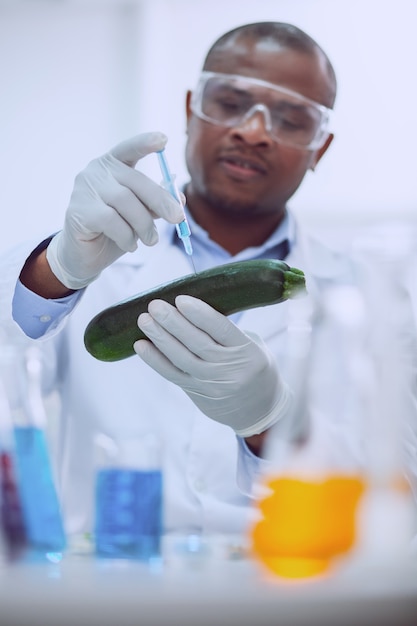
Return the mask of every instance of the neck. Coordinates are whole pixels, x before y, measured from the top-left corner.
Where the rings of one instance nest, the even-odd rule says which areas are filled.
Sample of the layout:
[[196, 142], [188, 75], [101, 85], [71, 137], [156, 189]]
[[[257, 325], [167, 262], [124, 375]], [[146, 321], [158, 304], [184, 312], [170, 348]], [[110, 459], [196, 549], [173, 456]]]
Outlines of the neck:
[[274, 231], [282, 221], [285, 215], [285, 208], [271, 212], [243, 214], [238, 211], [219, 211], [216, 206], [215, 210], [207, 201], [197, 198], [193, 194], [189, 195], [186, 192], [187, 206], [194, 220], [206, 231], [211, 239], [232, 255], [235, 255], [246, 248], [259, 246], [263, 244]]

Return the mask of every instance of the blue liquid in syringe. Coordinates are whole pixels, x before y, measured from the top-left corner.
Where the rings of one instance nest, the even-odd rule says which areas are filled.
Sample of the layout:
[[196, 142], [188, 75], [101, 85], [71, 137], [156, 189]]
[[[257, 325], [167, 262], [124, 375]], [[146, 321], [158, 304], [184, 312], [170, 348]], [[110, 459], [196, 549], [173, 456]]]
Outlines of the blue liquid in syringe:
[[160, 470], [138, 470], [107, 468], [97, 472], [96, 483], [96, 512], [95, 535], [96, 552], [98, 556], [110, 558], [126, 558], [149, 561], [160, 556], [160, 549], [162, 529], [162, 475]]
[[66, 548], [66, 540], [57, 493], [55, 488], [49, 456], [44, 431], [38, 428], [30, 426], [28, 427], [18, 427], [14, 428], [16, 468], [18, 477], [22, 508], [24, 515], [28, 543], [34, 549], [43, 552], [60, 552]]
[[[164, 181], [166, 187], [173, 197], [177, 200], [180, 205], [182, 205], [181, 199], [177, 188], [174, 181], [175, 177], [171, 174], [165, 154], [165, 149], [157, 152], [157, 155]], [[191, 233], [189, 225], [185, 217], [185, 219], [176, 225], [177, 234], [182, 241], [186, 252], [188, 255], [192, 256], [193, 250], [190, 237]]]

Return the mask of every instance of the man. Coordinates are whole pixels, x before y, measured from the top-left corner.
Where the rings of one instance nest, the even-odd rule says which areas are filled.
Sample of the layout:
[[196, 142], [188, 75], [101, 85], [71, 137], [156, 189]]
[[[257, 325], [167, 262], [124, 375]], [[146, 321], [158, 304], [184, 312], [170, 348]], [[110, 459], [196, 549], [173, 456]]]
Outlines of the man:
[[[93, 439], [101, 432], [119, 441], [151, 431], [158, 436], [163, 450], [166, 531], [245, 532], [251, 512], [250, 486], [259, 468], [264, 439], [271, 426], [283, 441], [293, 441], [305, 432], [291, 413], [292, 387], [287, 328], [291, 315], [291, 302], [251, 310], [227, 319], [199, 300], [181, 295], [174, 306], [155, 300], [137, 322], [151, 341], [138, 341], [134, 348], [140, 357], [109, 364], [94, 360], [83, 347], [83, 335], [86, 325], [98, 311], [134, 294], [193, 271], [173, 226], [184, 218], [183, 208], [161, 187], [133, 168], [140, 159], [163, 148], [167, 140], [161, 133], [148, 133], [128, 140], [93, 162], [76, 178], [63, 229], [32, 252], [25, 262], [14, 294], [13, 315], [20, 327], [32, 338], [43, 337], [45, 356], [45, 390], [59, 389], [62, 400], [60, 490], [69, 533], [92, 529]], [[285, 258], [287, 263], [305, 271], [309, 293], [319, 292], [322, 285], [349, 279], [345, 261], [302, 233], [286, 205], [310, 168], [314, 169], [332, 142], [329, 120], [336, 93], [335, 73], [324, 51], [305, 33], [290, 24], [268, 22], [241, 26], [222, 36], [209, 50], [196, 91], [187, 94], [187, 139], [186, 158], [191, 180], [184, 187], [185, 209], [191, 228], [196, 270], [228, 262], [256, 258]]]

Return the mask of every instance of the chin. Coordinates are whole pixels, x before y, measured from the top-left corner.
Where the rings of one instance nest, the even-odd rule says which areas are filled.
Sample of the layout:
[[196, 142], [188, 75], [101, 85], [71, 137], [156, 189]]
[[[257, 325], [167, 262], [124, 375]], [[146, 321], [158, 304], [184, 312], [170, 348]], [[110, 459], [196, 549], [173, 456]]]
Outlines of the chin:
[[243, 194], [227, 193], [223, 190], [219, 192], [211, 191], [206, 196], [210, 203], [217, 212], [244, 215], [252, 215], [258, 206], [258, 202]]

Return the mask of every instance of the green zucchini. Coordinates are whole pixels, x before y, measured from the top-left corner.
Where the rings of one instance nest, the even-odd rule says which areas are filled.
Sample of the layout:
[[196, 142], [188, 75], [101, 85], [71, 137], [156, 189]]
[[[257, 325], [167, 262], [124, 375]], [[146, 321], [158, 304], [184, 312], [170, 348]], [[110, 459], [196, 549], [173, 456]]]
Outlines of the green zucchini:
[[84, 341], [87, 351], [96, 358], [103, 361], [117, 361], [135, 354], [133, 347], [135, 341], [146, 337], [137, 325], [138, 316], [146, 311], [151, 300], [162, 299], [174, 305], [176, 295], [185, 294], [202, 299], [223, 314], [228, 315], [241, 311], [282, 302], [297, 295], [305, 289], [305, 277], [301, 270], [289, 266], [284, 261], [272, 259], [264, 259], [230, 263], [194, 274], [190, 274], [139, 294], [103, 310], [90, 321], [85, 330]]

